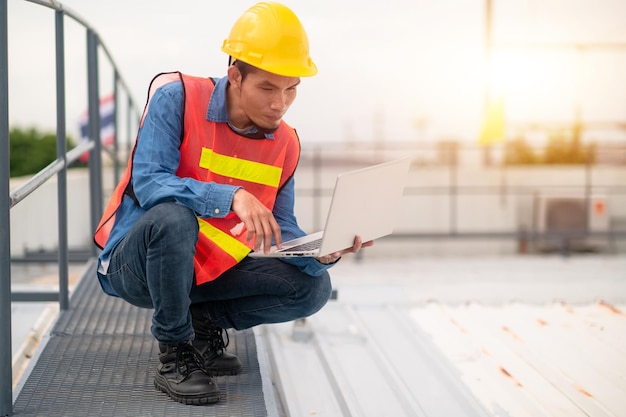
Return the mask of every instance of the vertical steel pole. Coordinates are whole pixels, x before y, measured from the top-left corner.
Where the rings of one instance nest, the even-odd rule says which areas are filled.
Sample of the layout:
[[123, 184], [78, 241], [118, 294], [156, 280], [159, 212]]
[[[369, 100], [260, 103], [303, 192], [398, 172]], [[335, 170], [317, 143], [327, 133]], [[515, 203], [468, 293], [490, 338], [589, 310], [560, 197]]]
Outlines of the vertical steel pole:
[[64, 46], [64, 13], [60, 10], [55, 10], [56, 72], [56, 99], [57, 121], [57, 159], [61, 157], [64, 161], [64, 167], [57, 175], [58, 222], [58, 253], [59, 275], [59, 301], [61, 310], [67, 310], [69, 305], [68, 262], [68, 236], [67, 213], [67, 185], [66, 134], [65, 85]]
[[[101, 217], [102, 209], [102, 178], [101, 174], [102, 168], [101, 158], [100, 121], [99, 98], [98, 83], [99, 85], [98, 72], [98, 37], [91, 29], [87, 29], [87, 57], [88, 87], [88, 113], [89, 123], [88, 127], [89, 135], [89, 139], [94, 142], [94, 146], [90, 152], [89, 159], [90, 188], [91, 222], [92, 231], [94, 232]], [[95, 245], [92, 245], [92, 255], [96, 257], [97, 251]]]
[[[493, 45], [492, 38], [492, 21], [493, 9], [492, 0], [485, 0], [485, 63], [486, 69], [485, 74], [484, 97], [484, 112], [483, 110], [485, 124], [488, 117], [489, 105], [491, 98], [491, 87], [490, 85], [492, 72], [492, 49]], [[485, 143], [483, 150], [483, 162], [486, 167], [492, 165], [491, 143]]]
[[[588, 147], [583, 147], [584, 151], [585, 159], [585, 217], [584, 236], [586, 239], [590, 232], [592, 232], [591, 227], [591, 217], [593, 213], [592, 203], [593, 193], [593, 183], [592, 166], [593, 162], [591, 152], [591, 146], [586, 146]], [[583, 146], [579, 141], [579, 146]]]
[[126, 123], [127, 135], [126, 149], [127, 151], [126, 160], [130, 157], [131, 150], [132, 144], [131, 146], [132, 141], [131, 134], [131, 116], [133, 103], [129, 91], [126, 91], [127, 97], [127, 106], [126, 111], [127, 119]]
[[116, 68], [114, 71], [114, 85], [113, 100], [114, 104], [113, 111], [114, 147], [114, 178], [113, 176], [114, 183], [114, 187], [119, 182], [120, 174], [119, 175], [120, 167], [119, 146], [118, 123], [117, 124], [118, 116], [118, 94], [119, 74]]
[[0, 163], [0, 335], [2, 339], [0, 343], [0, 416], [12, 415], [12, 364], [11, 331], [11, 281], [10, 226], [10, 188], [9, 184], [10, 170], [8, 106], [8, 28], [7, 0], [0, 0], [0, 159], [2, 163]]
[[449, 215], [450, 227], [449, 231], [450, 235], [457, 235], [458, 201], [458, 146], [455, 142], [451, 142], [448, 146], [449, 168], [449, 192], [450, 210]]

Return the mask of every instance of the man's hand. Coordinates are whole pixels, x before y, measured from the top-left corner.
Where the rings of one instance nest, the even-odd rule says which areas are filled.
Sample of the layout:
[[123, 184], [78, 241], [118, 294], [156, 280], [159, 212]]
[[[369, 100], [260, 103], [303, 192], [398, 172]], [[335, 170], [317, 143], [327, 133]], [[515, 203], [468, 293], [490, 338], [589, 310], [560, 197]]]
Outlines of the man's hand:
[[259, 251], [263, 242], [263, 253], [268, 253], [271, 247], [272, 237], [279, 248], [282, 244], [280, 228], [275, 219], [271, 211], [264, 205], [253, 195], [241, 187], [234, 193], [232, 204], [232, 211], [242, 220], [246, 227], [247, 231], [247, 241], [255, 239], [254, 250]]
[[362, 248], [366, 247], [370, 247], [374, 245], [374, 241], [362, 242], [361, 236], [355, 236], [353, 247], [336, 252], [317, 258], [316, 258], [320, 263], [324, 264], [328, 264], [336, 262], [339, 258], [346, 254], [351, 253], [357, 253]]

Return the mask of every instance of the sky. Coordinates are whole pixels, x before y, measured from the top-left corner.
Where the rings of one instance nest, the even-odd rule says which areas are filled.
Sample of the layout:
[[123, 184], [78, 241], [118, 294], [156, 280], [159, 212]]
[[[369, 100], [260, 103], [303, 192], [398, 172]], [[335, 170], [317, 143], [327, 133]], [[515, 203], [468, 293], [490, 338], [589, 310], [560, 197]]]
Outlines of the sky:
[[[352, 0], [293, 0], [284, 2], [298, 15], [308, 34], [311, 56], [319, 68], [318, 76], [302, 79], [297, 98], [284, 119], [298, 130], [302, 143], [400, 141], [418, 143], [452, 139], [476, 144], [484, 120], [486, 97], [503, 98], [508, 132], [521, 123], [536, 122], [572, 123], [577, 114], [587, 122], [626, 122], [626, 3], [622, 0], [492, 0], [492, 59], [486, 60], [485, 0], [387, 0], [383, 3]], [[213, 2], [196, 0], [68, 0], [59, 2], [93, 26], [115, 61], [139, 108], [144, 106], [148, 83], [159, 72], [178, 70], [194, 75], [222, 77], [225, 73], [228, 57], [219, 50], [233, 23], [254, 1]], [[55, 130], [54, 11], [23, 0], [8, 0], [9, 50], [10, 125]], [[67, 126], [69, 135], [78, 136], [78, 121], [87, 104], [85, 29], [69, 18], [65, 19]], [[102, 52], [100, 56], [100, 92], [102, 96], [112, 93], [112, 73]], [[594, 45], [584, 50], [572, 45]], [[606, 42], [618, 46], [607, 49]]]

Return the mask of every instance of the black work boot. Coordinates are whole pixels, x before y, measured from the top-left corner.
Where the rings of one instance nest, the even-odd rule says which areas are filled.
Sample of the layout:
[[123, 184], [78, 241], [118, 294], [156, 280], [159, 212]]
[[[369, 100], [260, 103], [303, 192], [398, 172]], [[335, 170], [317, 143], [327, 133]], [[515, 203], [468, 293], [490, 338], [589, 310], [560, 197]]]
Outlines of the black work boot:
[[[237, 375], [241, 370], [242, 367], [238, 357], [225, 351], [229, 341], [227, 331], [218, 326], [215, 322], [206, 318], [203, 316], [201, 306], [193, 304], [190, 309], [192, 316], [192, 323], [195, 334], [195, 338], [192, 343], [200, 355], [202, 368], [208, 373], [213, 376], [232, 375]], [[225, 343], [223, 334], [227, 335]]]
[[219, 391], [211, 376], [204, 372], [199, 363], [200, 360], [191, 342], [183, 342], [176, 344], [169, 344], [159, 343], [159, 355], [160, 363], [157, 369], [154, 382], [156, 388], [170, 396], [173, 400], [190, 405], [203, 405], [217, 402], [219, 398]]

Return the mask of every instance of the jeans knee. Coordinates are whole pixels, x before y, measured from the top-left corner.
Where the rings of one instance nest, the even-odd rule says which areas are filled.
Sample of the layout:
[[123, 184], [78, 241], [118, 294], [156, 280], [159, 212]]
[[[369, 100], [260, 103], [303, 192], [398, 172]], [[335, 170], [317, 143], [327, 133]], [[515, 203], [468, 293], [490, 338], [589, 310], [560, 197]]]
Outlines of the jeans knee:
[[309, 277], [309, 286], [303, 301], [305, 308], [303, 308], [306, 312], [305, 316], [309, 316], [317, 312], [324, 307], [330, 298], [332, 291], [330, 276], [326, 271], [324, 274], [318, 277]]
[[197, 240], [199, 227], [197, 219], [193, 211], [187, 207], [174, 203], [163, 203], [154, 207], [149, 211], [154, 220], [154, 224], [158, 226], [158, 232], [164, 234], [167, 238], [180, 243], [182, 246], [186, 243], [195, 246]]

